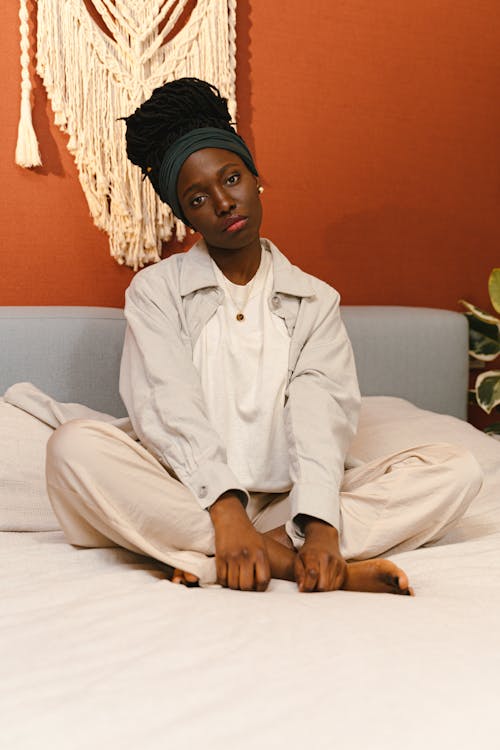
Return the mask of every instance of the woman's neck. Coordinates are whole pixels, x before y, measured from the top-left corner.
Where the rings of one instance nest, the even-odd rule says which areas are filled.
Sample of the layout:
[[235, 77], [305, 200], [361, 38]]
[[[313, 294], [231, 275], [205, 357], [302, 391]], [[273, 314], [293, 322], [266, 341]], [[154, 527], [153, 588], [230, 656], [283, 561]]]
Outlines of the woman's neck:
[[259, 267], [261, 259], [261, 249], [260, 240], [258, 240], [243, 248], [231, 249], [208, 247], [209, 254], [225, 277], [234, 284], [243, 285], [247, 284], [255, 275]]

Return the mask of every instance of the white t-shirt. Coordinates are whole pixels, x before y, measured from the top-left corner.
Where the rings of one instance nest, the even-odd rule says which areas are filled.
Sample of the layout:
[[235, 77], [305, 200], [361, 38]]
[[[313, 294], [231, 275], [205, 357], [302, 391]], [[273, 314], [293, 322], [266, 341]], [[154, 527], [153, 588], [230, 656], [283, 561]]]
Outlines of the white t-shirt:
[[[283, 417], [290, 339], [284, 321], [270, 311], [268, 302], [273, 288], [272, 258], [269, 251], [263, 250], [259, 268], [254, 278], [245, 286], [234, 284], [227, 279], [213, 262], [214, 270], [219, 284], [225, 293], [224, 301], [204, 327], [194, 347], [193, 360], [199, 373], [210, 419], [226, 445], [228, 465], [248, 491], [282, 492], [290, 489], [288, 450]], [[244, 319], [240, 321], [235, 317], [244, 305]]]

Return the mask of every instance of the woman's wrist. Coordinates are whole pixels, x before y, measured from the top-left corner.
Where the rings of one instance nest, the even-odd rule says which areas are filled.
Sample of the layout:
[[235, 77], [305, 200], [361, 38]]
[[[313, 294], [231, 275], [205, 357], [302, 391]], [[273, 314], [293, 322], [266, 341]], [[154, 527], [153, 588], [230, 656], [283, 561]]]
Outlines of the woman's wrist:
[[231, 519], [233, 520], [238, 517], [249, 520], [240, 497], [235, 491], [229, 490], [221, 495], [210, 507], [209, 511], [212, 522], [215, 526], [219, 523]]
[[337, 529], [327, 522], [321, 519], [303, 514], [300, 514], [294, 518], [296, 524], [306, 537], [318, 534], [330, 536], [333, 538], [338, 538], [338, 533]]

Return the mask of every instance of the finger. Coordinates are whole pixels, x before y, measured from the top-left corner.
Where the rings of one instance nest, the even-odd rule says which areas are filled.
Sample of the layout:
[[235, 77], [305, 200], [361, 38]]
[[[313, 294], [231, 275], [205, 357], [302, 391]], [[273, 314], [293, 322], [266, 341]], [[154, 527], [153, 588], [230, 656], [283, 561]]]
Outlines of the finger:
[[228, 564], [227, 583], [229, 588], [234, 590], [239, 588], [239, 563], [235, 560], [229, 560]]
[[310, 592], [315, 591], [317, 587], [317, 583], [319, 575], [319, 571], [317, 565], [310, 564], [305, 566], [305, 575], [303, 585], [303, 591]]
[[306, 560], [303, 561], [304, 569], [304, 577], [302, 587], [302, 591], [311, 592], [316, 590], [319, 576], [319, 560], [309, 556]]
[[317, 591], [322, 592], [332, 590], [332, 586], [335, 578], [335, 560], [330, 558], [329, 554], [323, 554], [320, 559], [319, 566], [319, 572], [316, 589]]
[[227, 565], [224, 559], [216, 556], [216, 563], [217, 583], [224, 587], [227, 587]]
[[252, 560], [245, 560], [239, 567], [239, 589], [243, 591], [249, 591], [254, 590], [255, 586], [255, 571], [254, 564]]
[[298, 590], [302, 592], [303, 590], [304, 574], [305, 576], [304, 566], [302, 560], [299, 555], [296, 555], [295, 563], [294, 568], [295, 578], [298, 588]]
[[255, 587], [257, 591], [264, 591], [267, 589], [271, 576], [270, 563], [266, 552], [259, 552], [256, 557], [255, 570]]
[[338, 590], [342, 588], [345, 579], [347, 568], [345, 561], [336, 558], [331, 566], [331, 588], [328, 590]]

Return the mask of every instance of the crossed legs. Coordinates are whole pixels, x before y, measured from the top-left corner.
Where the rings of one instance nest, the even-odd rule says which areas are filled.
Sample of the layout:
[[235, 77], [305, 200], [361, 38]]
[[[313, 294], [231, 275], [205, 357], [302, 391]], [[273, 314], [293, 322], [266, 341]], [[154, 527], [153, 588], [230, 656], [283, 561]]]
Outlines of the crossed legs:
[[[198, 505], [189, 490], [167, 472], [145, 448], [111, 425], [87, 420], [75, 420], [60, 427], [50, 439], [47, 450], [47, 479], [49, 496], [68, 541], [75, 545], [91, 547], [120, 546], [152, 557], [170, 566], [175, 581], [205, 585], [216, 582], [214, 534], [209, 514]], [[467, 451], [443, 444], [424, 446], [375, 461], [347, 472], [341, 494], [341, 553], [349, 562], [343, 587], [352, 590], [410, 593], [407, 576], [390, 561], [373, 558], [436, 541], [462, 515], [481, 485], [481, 473], [476, 461]], [[287, 495], [265, 496], [252, 496], [247, 512], [256, 529], [264, 535], [273, 577], [292, 579], [295, 554], [302, 541], [290, 521], [290, 510]]]

